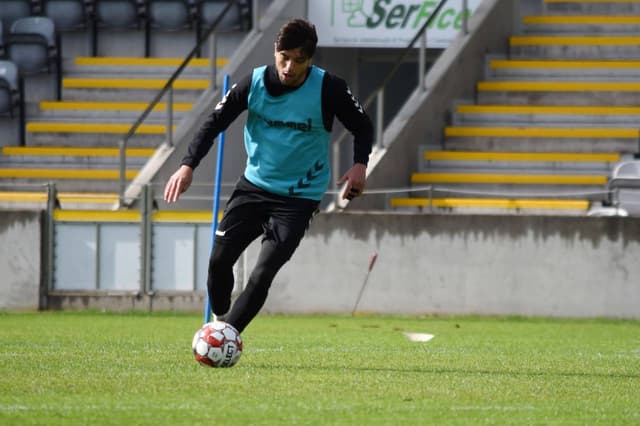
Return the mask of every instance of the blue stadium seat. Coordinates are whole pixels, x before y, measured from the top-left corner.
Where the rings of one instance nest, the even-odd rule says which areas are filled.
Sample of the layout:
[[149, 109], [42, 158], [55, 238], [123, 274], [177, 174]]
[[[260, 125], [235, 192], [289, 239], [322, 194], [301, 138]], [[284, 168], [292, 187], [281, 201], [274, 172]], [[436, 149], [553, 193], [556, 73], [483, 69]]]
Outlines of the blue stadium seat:
[[[199, 23], [203, 30], [207, 30], [215, 21], [226, 6], [228, 2], [227, 0], [197, 0], [196, 9], [196, 15]], [[248, 2], [244, 1], [237, 1], [230, 11], [229, 10], [218, 26], [218, 30], [224, 30], [228, 31], [237, 30], [248, 30], [247, 26]]]
[[35, 12], [33, 4], [31, 0], [1, 0], [0, 5], [0, 20], [3, 24], [4, 32], [5, 37], [6, 37], [13, 23], [18, 19], [30, 16]]
[[20, 144], [24, 145], [25, 136], [24, 127], [25, 120], [24, 111], [24, 91], [18, 68], [15, 63], [5, 60], [0, 60], [0, 114], [9, 116], [14, 119], [17, 109], [19, 113], [19, 119], [18, 124], [19, 126]]
[[18, 69], [14, 62], [4, 60], [0, 60], [0, 113], [5, 114], [13, 115], [15, 108], [18, 104], [19, 88], [19, 78]]
[[145, 2], [141, 0], [95, 0], [94, 11], [95, 21], [99, 27], [118, 29], [141, 28], [145, 13]]
[[46, 16], [53, 20], [57, 31], [67, 31], [82, 30], [88, 28], [89, 16], [89, 8], [90, 4], [85, 0], [42, 0], [42, 13]]
[[[228, 0], [196, 0], [196, 19], [196, 40], [199, 41], [202, 36], [209, 30], [227, 6]], [[249, 1], [245, 0], [238, 0], [225, 15], [219, 23], [217, 27], [217, 31], [244, 31], [250, 29], [251, 15], [250, 10]], [[198, 52], [198, 56], [201, 56], [202, 52]]]
[[50, 18], [41, 16], [21, 18], [15, 21], [12, 26], [6, 43], [7, 57], [17, 65], [21, 74], [32, 74], [52, 71], [52, 65], [55, 66], [57, 86], [57, 98], [61, 99], [61, 55], [59, 38], [56, 32], [54, 23]]
[[142, 29], [146, 18], [146, 0], [94, 0], [92, 39], [92, 55], [96, 57], [98, 48], [98, 32], [100, 28], [105, 28], [118, 30], [137, 29]]
[[174, 31], [192, 28], [194, 20], [194, 9], [195, 7], [194, 0], [149, 0], [148, 5], [148, 20], [152, 29], [156, 29], [166, 31]]

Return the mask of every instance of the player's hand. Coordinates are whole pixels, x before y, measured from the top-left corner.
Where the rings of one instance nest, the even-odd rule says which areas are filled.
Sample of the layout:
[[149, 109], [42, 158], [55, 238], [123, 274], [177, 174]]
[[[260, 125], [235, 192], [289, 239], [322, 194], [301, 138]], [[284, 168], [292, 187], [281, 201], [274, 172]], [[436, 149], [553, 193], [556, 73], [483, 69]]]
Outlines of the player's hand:
[[170, 177], [165, 187], [164, 194], [164, 200], [169, 203], [177, 202], [181, 194], [187, 190], [192, 182], [193, 174], [193, 168], [183, 165]]
[[354, 198], [362, 194], [365, 186], [366, 174], [366, 165], [359, 163], [355, 163], [342, 177], [338, 182], [338, 186], [347, 183], [342, 193], [342, 199], [352, 200]]

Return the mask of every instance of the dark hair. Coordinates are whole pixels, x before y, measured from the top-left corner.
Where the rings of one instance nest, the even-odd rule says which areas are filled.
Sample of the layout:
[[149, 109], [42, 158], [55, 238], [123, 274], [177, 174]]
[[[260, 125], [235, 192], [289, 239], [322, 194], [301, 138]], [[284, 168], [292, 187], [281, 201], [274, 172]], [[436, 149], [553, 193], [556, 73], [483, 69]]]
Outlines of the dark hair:
[[309, 58], [313, 57], [316, 47], [318, 41], [315, 26], [309, 22], [303, 19], [293, 19], [284, 24], [280, 29], [277, 35], [275, 44], [276, 44], [276, 51], [289, 50], [300, 48], [305, 55]]

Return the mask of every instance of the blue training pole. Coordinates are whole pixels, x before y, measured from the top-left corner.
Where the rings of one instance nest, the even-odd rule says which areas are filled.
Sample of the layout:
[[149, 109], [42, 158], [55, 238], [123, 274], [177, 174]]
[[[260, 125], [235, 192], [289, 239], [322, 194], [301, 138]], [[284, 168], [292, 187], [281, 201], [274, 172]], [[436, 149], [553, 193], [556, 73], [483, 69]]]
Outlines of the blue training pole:
[[[217, 229], [218, 223], [219, 202], [224, 150], [225, 132], [221, 132], [218, 138], [218, 144], [216, 168], [216, 172], [214, 185], [213, 204], [213, 214], [211, 232], [211, 239], [210, 252], [212, 254], [215, 240], [215, 234]], [[209, 299], [208, 288], [206, 290], [206, 297], [204, 322], [208, 324], [211, 320], [211, 308]], [[223, 81], [223, 100], [228, 90], [229, 82], [229, 75], [225, 75]]]

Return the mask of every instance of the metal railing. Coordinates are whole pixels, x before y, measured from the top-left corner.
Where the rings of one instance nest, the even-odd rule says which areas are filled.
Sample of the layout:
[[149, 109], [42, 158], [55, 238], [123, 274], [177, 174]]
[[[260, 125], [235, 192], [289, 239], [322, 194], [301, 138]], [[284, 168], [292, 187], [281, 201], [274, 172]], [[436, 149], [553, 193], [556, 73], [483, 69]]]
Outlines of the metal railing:
[[[366, 99], [362, 104], [365, 110], [376, 100], [376, 110], [375, 145], [381, 148], [384, 146], [383, 136], [384, 130], [384, 118], [385, 114], [384, 105], [384, 99], [386, 87], [395, 76], [409, 54], [414, 48], [414, 44], [419, 41], [418, 54], [418, 86], [421, 91], [426, 91], [426, 60], [427, 38], [427, 30], [436, 18], [441, 10], [447, 2], [447, 0], [441, 0], [436, 7], [412, 39], [400, 53], [394, 63], [394, 65], [378, 86]], [[349, 134], [348, 130], [344, 130], [342, 134], [337, 138], [333, 145], [333, 167], [334, 173], [338, 173], [340, 166], [340, 148], [342, 143]], [[462, 0], [462, 26], [461, 30], [465, 35], [468, 34], [468, 0]], [[336, 191], [336, 202], [340, 201], [339, 191]], [[334, 178], [334, 182], [338, 180]]]
[[166, 143], [171, 146], [173, 143], [173, 86], [175, 81], [181, 74], [191, 60], [197, 56], [206, 40], [210, 40], [210, 52], [209, 56], [210, 64], [210, 79], [211, 83], [210, 88], [214, 90], [217, 88], [217, 77], [216, 64], [217, 56], [215, 34], [218, 26], [230, 9], [236, 4], [236, 0], [229, 0], [224, 8], [209, 28], [200, 37], [196, 44], [160, 90], [133, 124], [118, 144], [119, 148], [119, 207], [125, 206], [125, 194], [127, 182], [126, 177], [126, 151], [129, 140], [136, 132], [139, 127], [164, 96], [167, 95], [166, 104]]

